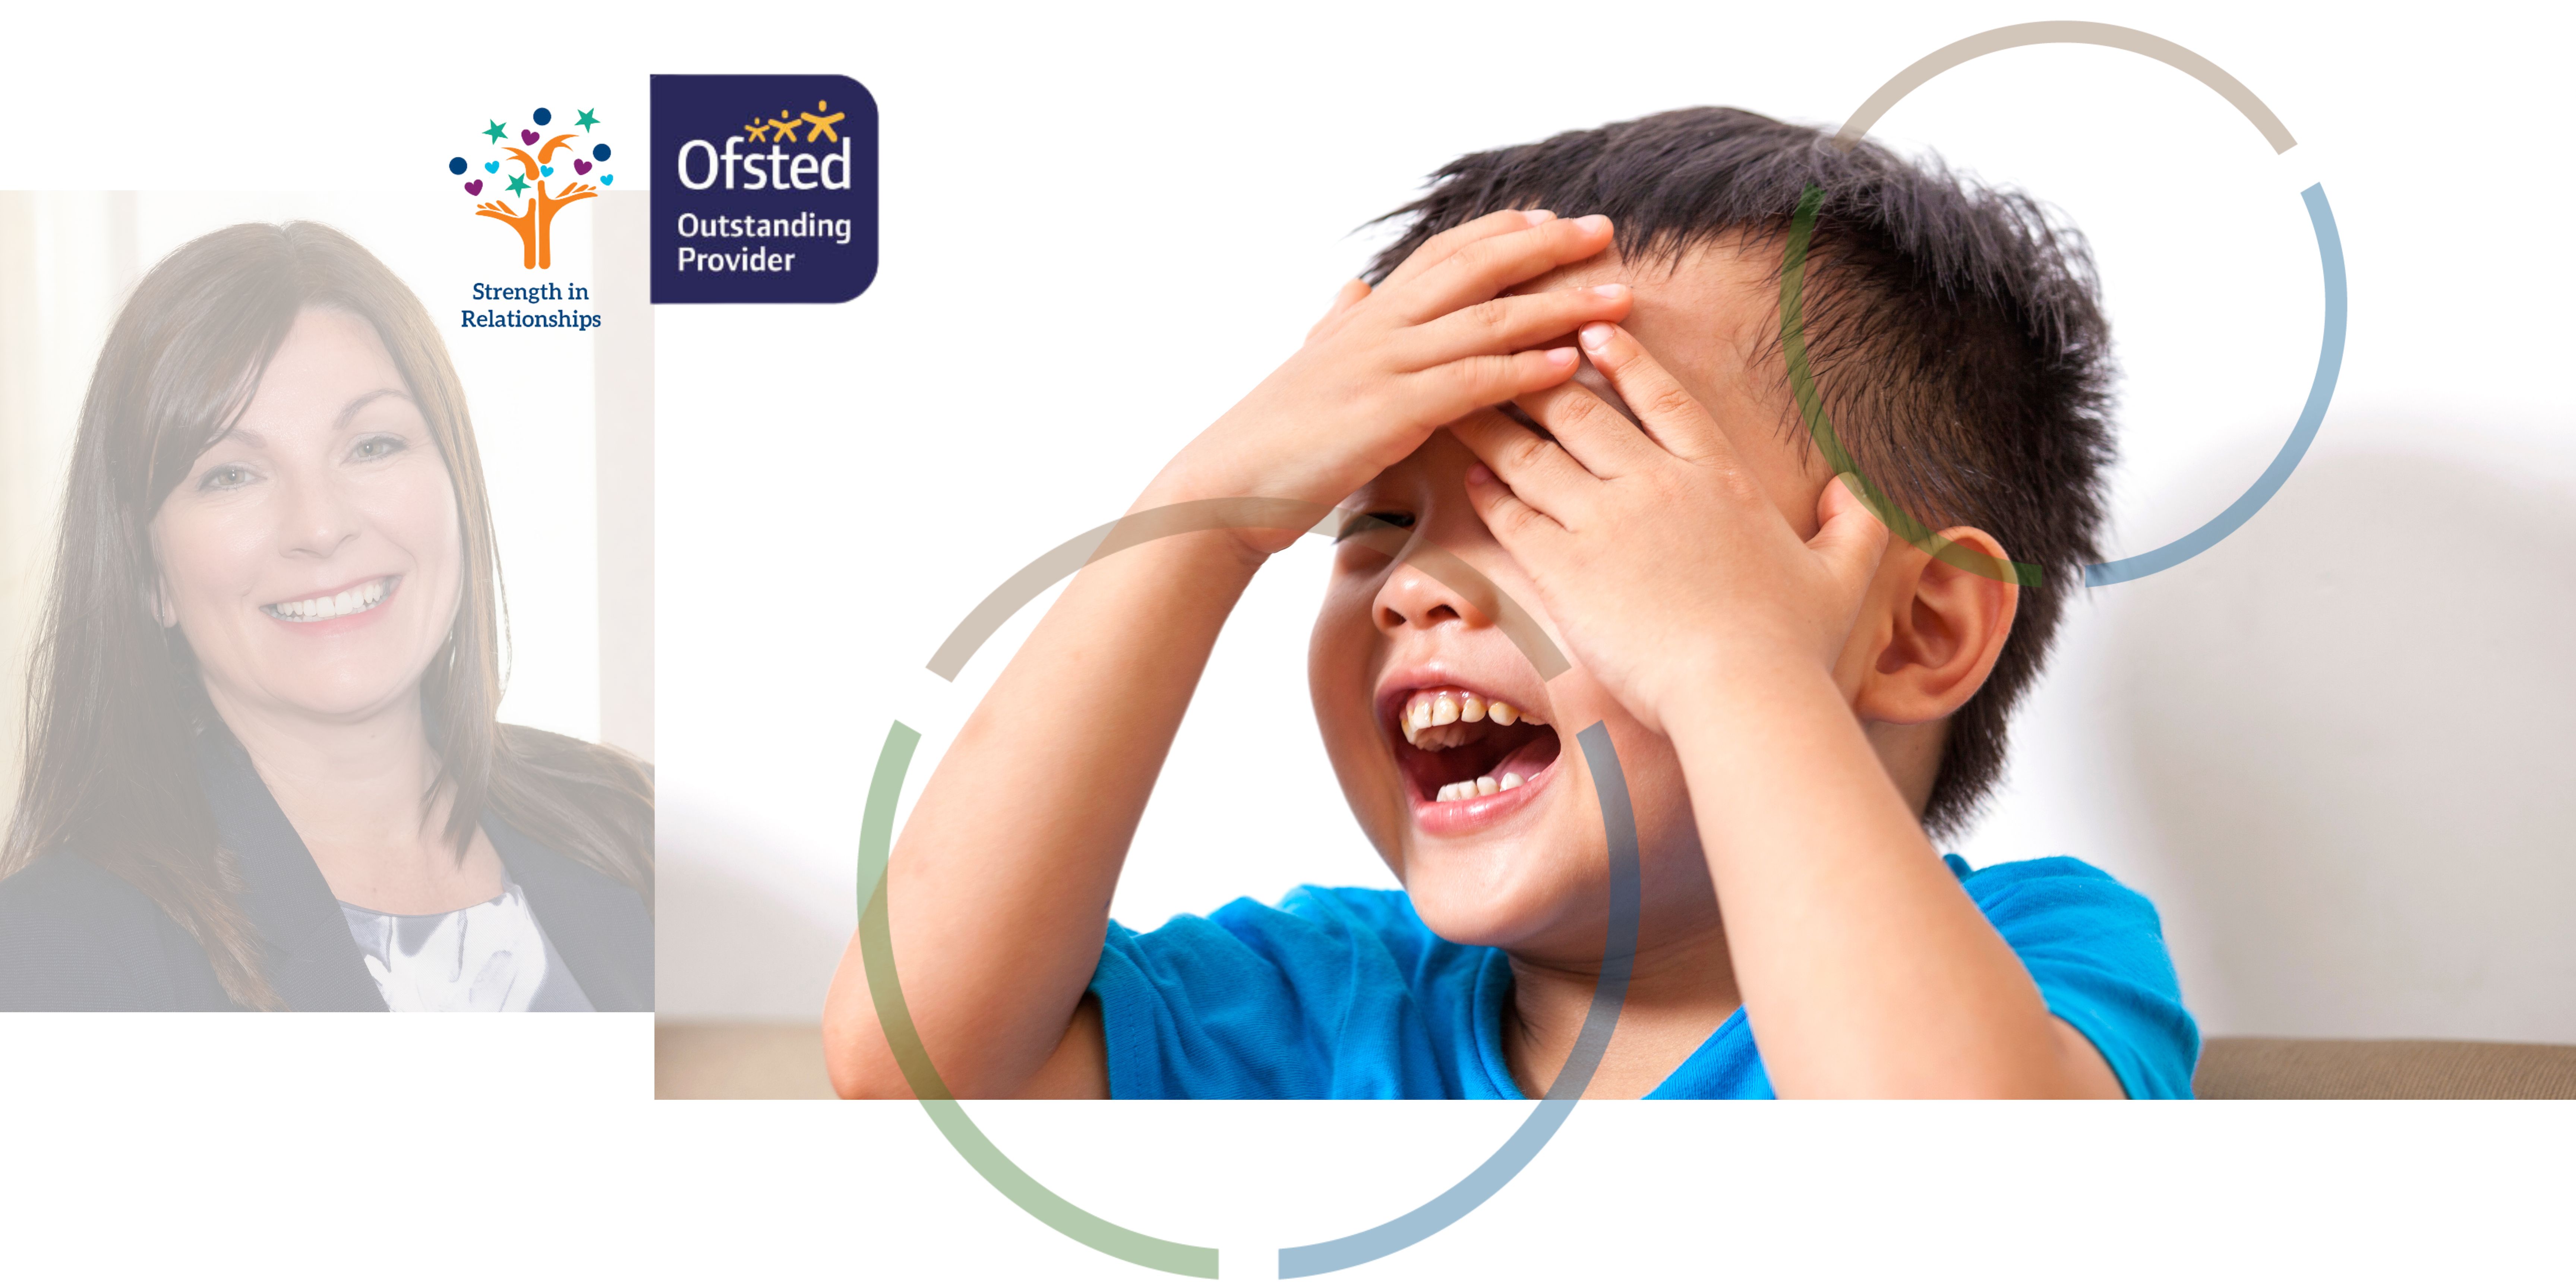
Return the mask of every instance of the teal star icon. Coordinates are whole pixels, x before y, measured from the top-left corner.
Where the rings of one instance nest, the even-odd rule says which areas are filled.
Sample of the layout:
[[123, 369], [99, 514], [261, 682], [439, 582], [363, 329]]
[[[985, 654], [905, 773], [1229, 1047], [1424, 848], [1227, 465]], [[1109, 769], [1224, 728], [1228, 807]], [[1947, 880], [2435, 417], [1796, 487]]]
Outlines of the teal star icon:
[[576, 123], [587, 133], [592, 126], [599, 122], [594, 110], [584, 109], [579, 112]]
[[508, 192], [514, 195], [524, 192], [527, 186], [523, 174], [513, 174], [508, 181]]
[[492, 121], [485, 132], [488, 140], [497, 143], [505, 137], [506, 130], [502, 122]]

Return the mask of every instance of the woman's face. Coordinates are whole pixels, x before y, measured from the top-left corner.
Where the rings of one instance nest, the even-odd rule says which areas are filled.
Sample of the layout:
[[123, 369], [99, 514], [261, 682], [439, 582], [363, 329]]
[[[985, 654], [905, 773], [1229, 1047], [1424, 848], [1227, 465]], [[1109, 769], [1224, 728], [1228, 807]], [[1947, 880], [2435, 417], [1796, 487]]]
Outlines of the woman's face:
[[355, 721], [416, 701], [422, 678], [455, 621], [463, 574], [462, 536], [453, 483], [429, 427], [371, 324], [347, 312], [310, 306], [300, 314], [234, 427], [206, 448], [151, 522], [151, 537], [160, 575], [158, 612], [164, 625], [177, 625], [198, 659], [207, 689], [227, 711], [257, 709], [274, 717]]

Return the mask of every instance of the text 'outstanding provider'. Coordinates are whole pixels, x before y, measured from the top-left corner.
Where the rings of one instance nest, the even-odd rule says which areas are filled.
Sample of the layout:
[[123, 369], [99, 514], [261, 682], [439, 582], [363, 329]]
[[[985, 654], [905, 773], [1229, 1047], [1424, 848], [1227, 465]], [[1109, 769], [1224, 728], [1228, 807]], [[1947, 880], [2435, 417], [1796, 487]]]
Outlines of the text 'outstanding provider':
[[[852, 238], [853, 220], [823, 217], [807, 211], [790, 218], [679, 214], [674, 230], [681, 239], [760, 238], [826, 240], [846, 247]], [[682, 271], [719, 272], [792, 272], [797, 253], [772, 251], [766, 244], [754, 248], [746, 244], [723, 250], [704, 250], [684, 244], [676, 248], [676, 268]]]

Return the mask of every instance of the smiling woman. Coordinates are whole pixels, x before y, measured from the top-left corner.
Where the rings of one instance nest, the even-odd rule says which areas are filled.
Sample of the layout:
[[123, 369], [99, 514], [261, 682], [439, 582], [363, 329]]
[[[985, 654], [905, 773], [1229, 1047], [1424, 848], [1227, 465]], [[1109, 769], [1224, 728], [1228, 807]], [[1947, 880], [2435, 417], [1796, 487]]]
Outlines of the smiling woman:
[[81, 412], [47, 610], [29, 673], [26, 769], [0, 863], [0, 1009], [650, 1010], [652, 789], [648, 769], [618, 751], [497, 721], [503, 612], [489, 506], [461, 385], [419, 300], [362, 246], [317, 223], [241, 224], [190, 242], [146, 275], [114, 324]]

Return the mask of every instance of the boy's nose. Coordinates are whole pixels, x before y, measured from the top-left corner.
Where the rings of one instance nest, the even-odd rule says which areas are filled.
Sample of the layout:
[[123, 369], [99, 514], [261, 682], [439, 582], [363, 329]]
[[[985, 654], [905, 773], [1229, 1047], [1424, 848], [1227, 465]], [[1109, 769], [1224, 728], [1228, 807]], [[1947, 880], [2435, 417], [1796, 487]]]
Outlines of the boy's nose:
[[1427, 629], [1448, 621], [1459, 621], [1472, 628], [1491, 624], [1489, 619], [1470, 599], [1408, 561], [1395, 567], [1382, 585], [1374, 603], [1374, 619], [1381, 630], [1392, 632], [1408, 625]]

